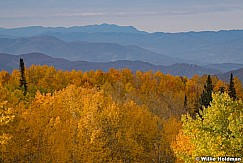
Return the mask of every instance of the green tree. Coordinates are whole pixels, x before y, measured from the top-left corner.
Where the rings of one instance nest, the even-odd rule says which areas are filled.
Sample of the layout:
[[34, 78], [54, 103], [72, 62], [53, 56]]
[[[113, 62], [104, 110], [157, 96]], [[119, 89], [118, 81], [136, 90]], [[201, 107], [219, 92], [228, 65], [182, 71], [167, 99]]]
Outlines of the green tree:
[[187, 100], [187, 95], [185, 95], [184, 100], [184, 108], [187, 114], [188, 111], [187, 104], [188, 103]]
[[210, 103], [212, 100], [212, 96], [213, 88], [212, 81], [210, 76], [209, 74], [205, 85], [204, 84], [204, 88], [203, 93], [202, 92], [200, 103], [201, 101], [201, 106], [204, 106], [206, 109], [209, 105], [210, 107]]
[[25, 74], [25, 69], [24, 62], [22, 58], [20, 58], [20, 63], [19, 67], [20, 75], [20, 86], [21, 88], [24, 87], [24, 95], [26, 95], [27, 91], [27, 84]]
[[232, 72], [230, 78], [230, 83], [228, 91], [229, 96], [234, 100], [236, 100], [237, 96], [236, 98], [236, 90], [234, 86], [234, 80]]
[[220, 93], [224, 93], [225, 91], [225, 87], [220, 87], [219, 90]]
[[[182, 133], [178, 136], [173, 149], [177, 156], [182, 159], [186, 162], [195, 162], [195, 158], [199, 156], [211, 156], [215, 157], [224, 156], [228, 156], [241, 157], [243, 152], [243, 115], [243, 101], [234, 101], [228, 94], [224, 93], [225, 94], [213, 94], [213, 100], [209, 109], [205, 109], [202, 113], [204, 119], [203, 123], [198, 115], [195, 120], [194, 118], [183, 116], [182, 120], [183, 122], [183, 126]], [[189, 142], [190, 148], [186, 150], [180, 149], [181, 145], [185, 140], [186, 137]]]
[[202, 111], [204, 106], [204, 108], [208, 108], [210, 105], [211, 100], [212, 102], [212, 96], [213, 88], [212, 81], [210, 75], [208, 75], [206, 83], [204, 86], [204, 89], [199, 100], [200, 106], [196, 111], [196, 114], [197, 112], [202, 119], [202, 116], [200, 112], [200, 110]]

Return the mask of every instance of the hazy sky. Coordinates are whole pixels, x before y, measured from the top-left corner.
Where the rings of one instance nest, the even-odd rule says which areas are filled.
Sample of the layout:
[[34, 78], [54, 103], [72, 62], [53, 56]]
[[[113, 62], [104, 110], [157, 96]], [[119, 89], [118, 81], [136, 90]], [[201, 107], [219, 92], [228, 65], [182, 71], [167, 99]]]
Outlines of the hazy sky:
[[243, 29], [243, 0], [0, 0], [0, 27], [10, 28], [15, 27], [35, 25], [48, 26], [74, 26], [105, 23], [123, 25], [132, 25], [139, 29], [151, 32], [158, 31], [170, 32], [185, 31], [201, 31], [210, 30], [233, 29]]

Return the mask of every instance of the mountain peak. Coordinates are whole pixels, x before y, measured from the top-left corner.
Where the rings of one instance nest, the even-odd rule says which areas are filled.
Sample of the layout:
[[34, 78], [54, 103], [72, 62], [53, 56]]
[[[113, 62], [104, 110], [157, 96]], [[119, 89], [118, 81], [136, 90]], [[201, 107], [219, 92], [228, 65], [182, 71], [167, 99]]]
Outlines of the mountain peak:
[[143, 31], [140, 31], [134, 27], [132, 26], [122, 26], [114, 24], [110, 24], [105, 23], [101, 24], [98, 24], [82, 26], [77, 26], [69, 27], [68, 30], [71, 30], [67, 32], [82, 32], [95, 33], [99, 33], [103, 32], [108, 33], [140, 33]]
[[6, 28], [0, 28], [0, 34], [15, 36], [19, 36], [22, 37], [22, 36], [26, 37], [38, 35], [43, 35], [47, 33], [55, 32], [60, 33], [146, 33], [144, 32], [139, 30], [132, 26], [119, 26], [121, 25], [102, 23], [104, 24], [98, 24], [82, 26], [62, 27], [53, 27], [33, 26], [23, 27], [4, 29]]

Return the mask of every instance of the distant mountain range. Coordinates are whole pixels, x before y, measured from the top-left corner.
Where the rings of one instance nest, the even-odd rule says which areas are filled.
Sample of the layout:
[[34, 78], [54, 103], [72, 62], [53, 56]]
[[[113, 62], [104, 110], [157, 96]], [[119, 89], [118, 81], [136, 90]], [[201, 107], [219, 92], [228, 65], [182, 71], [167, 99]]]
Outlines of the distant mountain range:
[[38, 35], [42, 35], [46, 33], [52, 33], [50, 32], [59, 33], [77, 33], [75, 32], [82, 33], [92, 33], [96, 32], [103, 33], [114, 33], [112, 32], [121, 33], [145, 33], [145, 32], [137, 30], [135, 27], [131, 26], [120, 26], [113, 24], [109, 24], [103, 23], [105, 24], [95, 25], [80, 26], [66, 27], [49, 27], [35, 26], [23, 27], [7, 29], [5, 28], [0, 28], [0, 34], [7, 36], [25, 37], [29, 37]]
[[111, 68], [121, 69], [128, 68], [134, 71], [138, 70], [145, 71], [160, 71], [166, 74], [169, 73], [173, 75], [192, 77], [195, 74], [217, 74], [222, 79], [227, 80], [231, 71], [243, 81], [243, 30], [235, 30], [212, 32], [214, 31], [196, 32], [166, 33], [161, 32], [151, 33], [140, 31], [134, 27], [130, 26], [122, 26], [105, 24], [100, 25], [78, 26], [66, 28], [64, 27], [48, 27], [36, 26], [16, 28], [10, 29], [0, 28], [0, 68], [9, 71], [18, 67], [20, 57], [24, 59], [27, 66], [34, 64], [43, 65], [45, 64], [54, 66], [58, 69], [69, 70], [73, 69], [86, 71], [91, 69], [95, 70], [99, 69], [107, 71]]
[[[53, 66], [58, 69], [67, 70], [73, 70], [71, 69], [86, 71], [92, 70], [96, 70], [101, 69], [99, 70], [107, 71], [111, 68], [120, 69], [128, 68], [135, 72], [135, 71], [139, 70], [144, 71], [149, 71], [151, 70], [155, 72], [160, 71], [165, 74], [169, 74], [177, 76], [184, 76], [191, 77], [195, 74], [201, 75], [206, 74], [221, 74], [218, 75], [221, 79], [228, 80], [230, 72], [223, 73], [222, 71], [205, 67], [200, 66], [191, 64], [175, 64], [167, 66], [160, 65], [156, 66], [147, 62], [137, 61], [132, 61], [122, 60], [111, 62], [97, 62], [75, 61], [71, 61], [64, 59], [58, 58], [54, 58], [41, 53], [34, 53], [18, 55], [13, 55], [2, 53], [0, 53], [0, 70], [5, 70], [10, 72], [14, 69], [17, 69], [19, 64], [19, 58], [23, 58], [26, 66], [28, 67], [33, 64], [40, 65], [46, 65]], [[241, 69], [232, 71], [234, 75], [239, 77], [242, 82], [243, 80], [243, 68]], [[207, 66], [210, 67], [210, 65]]]
[[40, 36], [36, 36], [24, 38], [18, 38], [14, 39], [8, 38], [0, 38], [0, 52], [18, 55], [19, 54], [32, 53], [37, 52], [46, 54], [52, 57], [68, 59], [68, 60], [79, 61], [100, 62], [104, 62], [120, 60], [132, 60], [130, 61], [138, 60], [158, 65], [168, 65], [176, 63], [185, 63], [190, 61], [183, 60], [178, 58], [165, 56], [146, 49], [144, 49], [135, 45], [122, 45], [115, 43], [101, 43], [79, 41], [73, 42], [66, 42], [56, 38], [52, 36], [46, 36], [42, 35]]
[[[55, 37], [61, 40], [66, 44], [70, 43], [71, 44], [83, 42], [95, 43], [107, 43], [105, 47], [112, 47], [110, 43], [114, 43], [117, 45], [127, 48], [125, 51], [130, 54], [134, 60], [140, 60], [159, 65], [166, 65], [183, 62], [204, 65], [210, 64], [233, 63], [243, 64], [243, 30], [235, 30], [212, 32], [214, 31], [196, 32], [166, 33], [161, 32], [151, 33], [140, 31], [131, 26], [123, 26], [104, 24], [99, 25], [80, 26], [66, 28], [62, 27], [44, 27], [38, 26], [9, 29], [0, 28], [0, 38], [17, 39], [14, 41], [18, 41], [18, 49], [25, 49], [27, 50], [15, 50], [16, 46], [12, 46], [12, 51], [8, 50], [4, 51], [2, 49], [0, 52], [6, 52], [15, 54], [14, 51], [18, 54], [34, 52], [35, 51], [27, 51], [31, 47], [25, 47], [22, 41], [27, 41], [18, 38], [29, 37], [24, 39], [33, 39], [40, 35], [46, 35]], [[75, 50], [70, 50], [68, 45], [65, 49], [65, 46], [61, 48], [58, 44], [53, 43], [43, 51], [42, 51], [36, 47], [31, 49], [56, 57], [63, 57], [65, 52], [66, 57], [70, 54], [70, 57], [72, 57], [74, 52], [76, 56]], [[113, 48], [112, 51], [104, 51], [100, 49], [87, 46], [87, 48], [93, 48], [92, 50], [97, 49], [101, 54], [107, 57], [104, 61], [113, 61], [121, 59], [131, 59], [118, 48]], [[86, 54], [92, 56], [91, 59], [95, 59], [98, 55], [89, 52], [88, 50]], [[135, 58], [142, 53], [147, 57], [144, 61], [140, 58]], [[162, 59], [166, 61], [165, 56], [170, 58], [170, 62], [166, 64], [160, 60]], [[126, 46], [132, 47], [131, 45], [136, 47], [138, 50], [132, 50]], [[30, 45], [41, 46], [36, 43], [29, 41]], [[163, 58], [155, 58], [162, 54]], [[100, 60], [87, 60], [90, 61], [102, 61]], [[146, 60], [151, 56], [152, 60]], [[122, 53], [124, 57], [119, 57]], [[74, 60], [73, 58], [67, 58], [70, 60]], [[177, 61], [174, 62], [175, 57]], [[1, 47], [3, 43], [0, 43]], [[139, 51], [138, 48], [142, 48]]]
[[218, 70], [222, 72], [225, 72], [237, 70], [243, 68], [243, 64], [229, 63], [224, 63], [220, 64], [216, 64], [206, 65], [202, 67], [213, 69]]

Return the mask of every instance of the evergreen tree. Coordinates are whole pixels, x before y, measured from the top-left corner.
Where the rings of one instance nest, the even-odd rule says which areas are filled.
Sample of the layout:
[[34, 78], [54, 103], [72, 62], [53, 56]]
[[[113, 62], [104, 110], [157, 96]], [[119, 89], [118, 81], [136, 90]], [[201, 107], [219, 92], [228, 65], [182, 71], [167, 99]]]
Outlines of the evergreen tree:
[[200, 99], [199, 96], [198, 85], [196, 91], [196, 96], [194, 100], [194, 109], [193, 107], [194, 111], [191, 115], [194, 120], [196, 118], [196, 114], [198, 114], [200, 116], [199, 112], [200, 108], [200, 101], [199, 103]]
[[225, 87], [221, 86], [219, 89], [219, 91], [222, 95], [225, 91]]
[[21, 88], [24, 87], [24, 95], [26, 95], [27, 91], [27, 84], [25, 76], [25, 69], [24, 62], [22, 58], [20, 58], [20, 63], [19, 67], [20, 75], [20, 86]]
[[212, 97], [213, 87], [211, 77], [209, 74], [208, 76], [205, 86], [204, 84], [204, 89], [199, 100], [199, 108], [196, 108], [196, 114], [197, 112], [199, 116], [203, 119], [202, 115], [201, 115], [199, 110], [201, 110], [202, 112], [203, 108], [203, 107], [208, 108], [210, 106], [210, 102], [212, 102]]
[[204, 84], [204, 89], [200, 99], [200, 104], [202, 108], [203, 105], [206, 109], [209, 105], [210, 107], [210, 103], [212, 100], [212, 96], [213, 88], [212, 81], [210, 75], [208, 75], [208, 76], [205, 86]]
[[230, 83], [228, 91], [229, 96], [234, 100], [236, 100], [237, 96], [236, 98], [236, 91], [234, 85], [234, 80], [232, 72], [230, 78]]
[[187, 104], [187, 95], [185, 95], [184, 100], [184, 108], [187, 114], [188, 111]]

